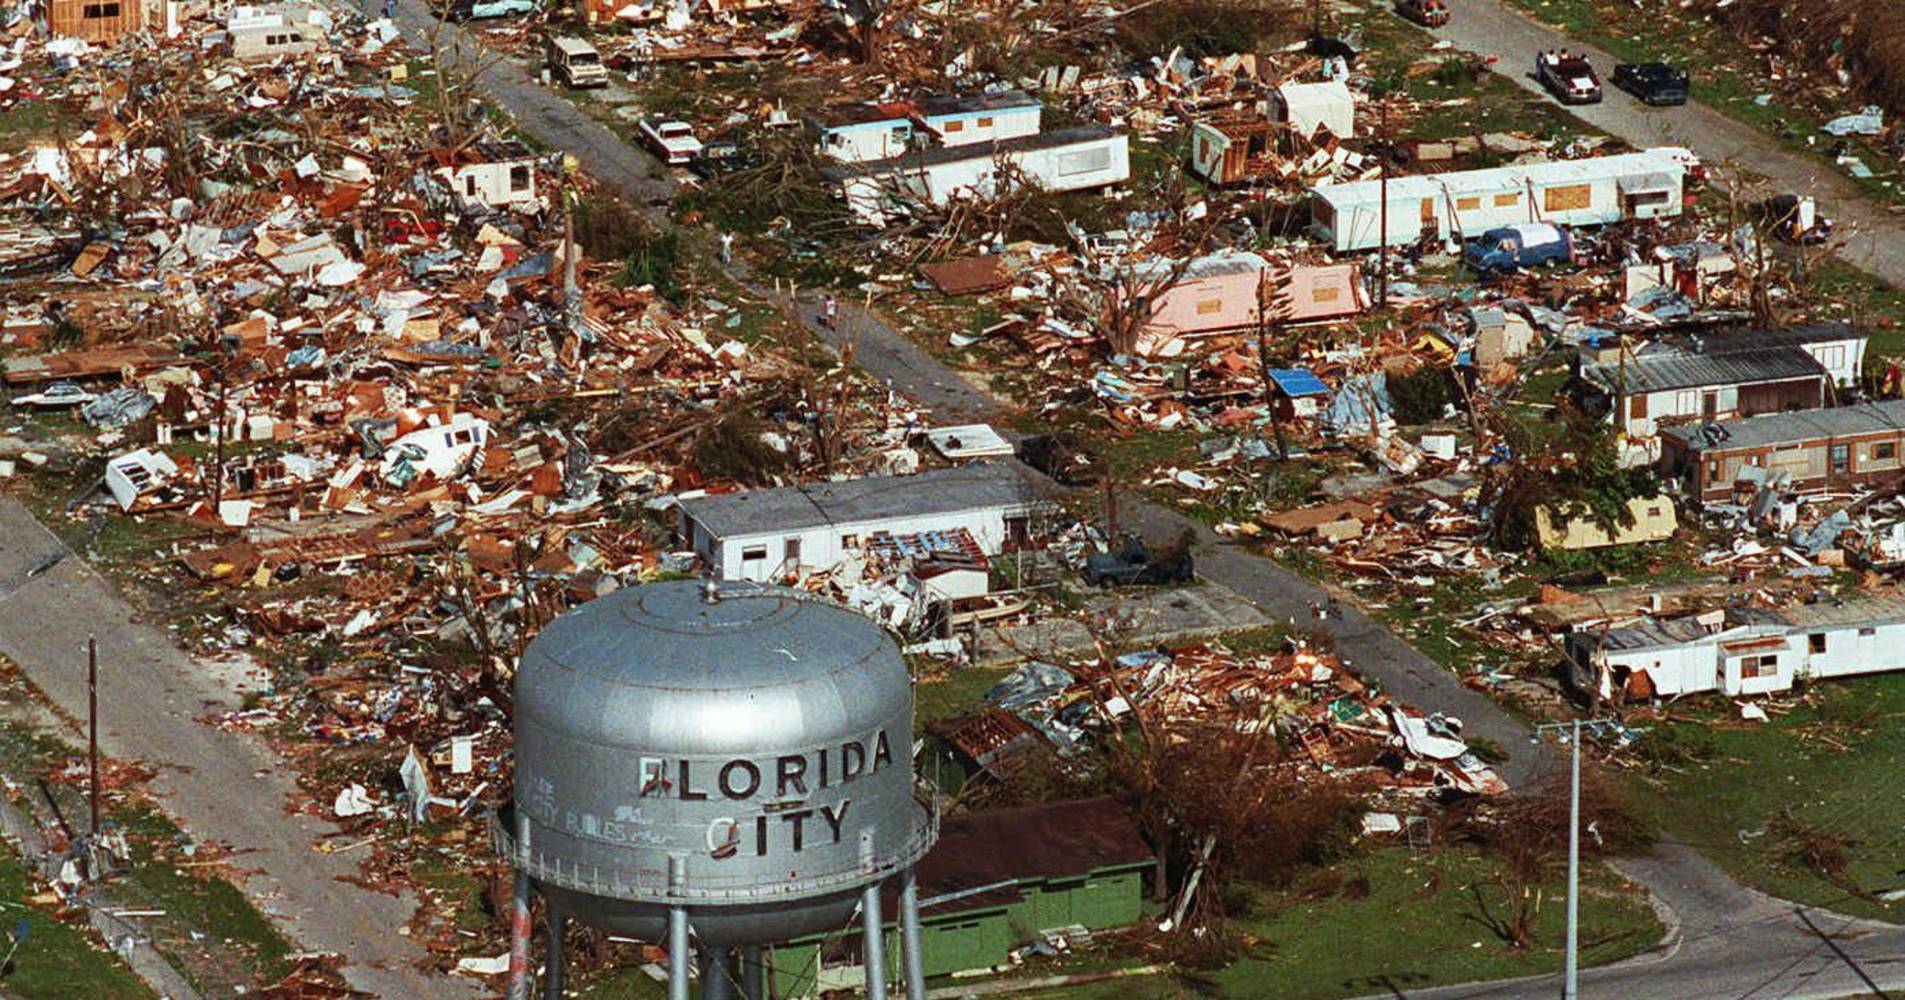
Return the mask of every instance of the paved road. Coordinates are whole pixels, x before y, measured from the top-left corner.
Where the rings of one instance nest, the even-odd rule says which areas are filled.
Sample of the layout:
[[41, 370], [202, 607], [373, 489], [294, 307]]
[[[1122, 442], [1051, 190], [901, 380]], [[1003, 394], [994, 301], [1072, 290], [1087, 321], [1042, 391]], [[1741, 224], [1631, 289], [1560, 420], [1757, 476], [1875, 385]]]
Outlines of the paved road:
[[[1795, 935], [1786, 905], [1746, 890], [1690, 849], [1663, 843], [1654, 856], [1622, 866], [1672, 912], [1681, 929], [1676, 944], [1649, 962], [1589, 973], [1590, 995], [1648, 998], [1837, 996], [1859, 991], [1848, 971], [1821, 960], [1822, 943]], [[1461, 714], [1474, 734], [1490, 737], [1511, 755], [1502, 772], [1511, 782], [1524, 783], [1539, 774], [1544, 756], [1530, 751], [1520, 722], [1369, 618], [1347, 608], [1341, 618], [1325, 624], [1350, 662], [1409, 703]], [[1866, 218], [1842, 191], [1846, 182], [1819, 175], [1816, 165], [1792, 154], [1767, 152], [1771, 141], [1704, 108], [1654, 114], [1612, 97], [1605, 108], [1586, 110], [1589, 120], [1636, 143], [1679, 142], [1711, 160], [1737, 159], [1833, 200], [1837, 217], [1876, 233], [1883, 217]], [[545, 144], [569, 151], [592, 175], [621, 186], [636, 199], [651, 205], [666, 197], [669, 187], [650, 158], [510, 64], [491, 68], [484, 91], [514, 114], [523, 130]], [[844, 303], [838, 331], [823, 328], [814, 302], [801, 306], [802, 320], [838, 350], [851, 338], [857, 363], [943, 420], [993, 419], [1007, 409], [871, 314]], [[1160, 536], [1187, 525], [1198, 533], [1200, 569], [1206, 576], [1246, 596], [1277, 616], [1303, 620], [1324, 594], [1311, 582], [1225, 540], [1167, 507], [1130, 503], [1126, 520]], [[1448, 35], [1466, 49], [1504, 56], [1562, 43], [1538, 26], [1482, 0], [1451, 0], [1458, 16]], [[1905, 953], [1905, 930], [1886, 927], [1845, 947], [1891, 976], [1897, 956]], [[1556, 992], [1552, 978], [1422, 994], [1428, 996], [1546, 997]], [[1890, 247], [1847, 254], [1851, 260], [1887, 278], [1905, 278], [1905, 240]], [[400, 24], [414, 42], [425, 38], [433, 22], [418, 0], [400, 0]], [[1830, 931], [1844, 919], [1824, 916]], [[1650, 133], [1656, 120], [1670, 131]]]
[[[1425, 709], [1447, 711], [1463, 719], [1470, 734], [1488, 737], [1510, 755], [1500, 771], [1511, 784], [1523, 784], [1537, 777], [1543, 756], [1528, 746], [1529, 730], [1488, 697], [1463, 685], [1453, 674], [1358, 610], [1343, 605], [1340, 617], [1321, 623], [1335, 641], [1339, 654], [1403, 701]], [[1005, 405], [968, 385], [956, 372], [891, 328], [874, 312], [864, 312], [855, 304], [843, 304], [837, 331], [820, 323], [819, 307], [809, 302], [800, 311], [811, 330], [838, 348], [851, 338], [858, 363], [900, 393], [932, 409], [937, 423], [992, 419], [1005, 411]], [[1121, 501], [1122, 522], [1153, 539], [1168, 539], [1187, 527], [1195, 533], [1198, 573], [1246, 597], [1275, 618], [1313, 626], [1312, 604], [1325, 604], [1328, 596], [1318, 585], [1245, 547], [1218, 536], [1204, 524], [1167, 507], [1144, 501]]]
[[[1813, 193], [1847, 238], [1839, 255], [1849, 263], [1900, 288], [1905, 288], [1905, 223], [1867, 195], [1852, 180], [1822, 158], [1788, 150], [1762, 131], [1697, 102], [1675, 108], [1653, 109], [1609, 85], [1603, 104], [1569, 108], [1578, 117], [1637, 146], [1677, 145], [1689, 148], [1711, 165], [1731, 164], [1768, 178], [1780, 190]], [[1446, 0], [1453, 16], [1449, 24], [1431, 33], [1454, 43], [1458, 48], [1499, 60], [1496, 69], [1525, 89], [1552, 100], [1531, 75], [1535, 52], [1564, 47], [1586, 53], [1606, 81], [1617, 59], [1532, 19], [1498, 0]], [[1692, 66], [1696, 97], [1700, 87], [1700, 67]]]
[[69, 555], [35, 576], [28, 573], [64, 551], [62, 544], [11, 497], [0, 497], [0, 653], [17, 663], [69, 718], [86, 717], [85, 639], [96, 635], [101, 657], [101, 744], [106, 755], [144, 761], [158, 769], [154, 790], [162, 807], [198, 840], [228, 843], [240, 851], [233, 864], [248, 873], [238, 885], [302, 949], [340, 953], [352, 962], [344, 971], [352, 985], [390, 1000], [463, 1000], [481, 995], [472, 983], [419, 971], [427, 956], [420, 946], [398, 933], [414, 913], [414, 901], [349, 885], [342, 879], [360, 877], [357, 854], [322, 854], [314, 849], [335, 827], [322, 820], [286, 813], [287, 806], [307, 800], [271, 750], [255, 737], [225, 732], [196, 721], [211, 710], [234, 706], [234, 695], [178, 648], [164, 631], [142, 623], [130, 605], [78, 557]]
[[[1580, 995], [1591, 1000], [1827, 1000], [1876, 994], [1848, 962], [1808, 927], [1793, 905], [1735, 885], [1697, 853], [1683, 846], [1663, 843], [1652, 857], [1617, 864], [1628, 876], [1648, 886], [1679, 922], [1665, 948], [1628, 961], [1581, 972]], [[1905, 928], [1809, 909], [1805, 915], [1884, 991], [1905, 990]], [[1406, 973], [1395, 974], [1402, 996], [1422, 1000], [1551, 1000], [1560, 995], [1560, 978], [1554, 975], [1422, 990], [1407, 990]]]

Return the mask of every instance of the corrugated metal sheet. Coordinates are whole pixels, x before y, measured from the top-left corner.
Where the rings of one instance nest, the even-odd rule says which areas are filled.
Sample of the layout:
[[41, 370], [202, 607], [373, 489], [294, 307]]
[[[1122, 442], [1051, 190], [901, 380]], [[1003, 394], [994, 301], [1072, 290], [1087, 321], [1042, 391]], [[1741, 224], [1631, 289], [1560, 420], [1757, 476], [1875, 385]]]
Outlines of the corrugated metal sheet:
[[1905, 431], [1905, 399], [1766, 415], [1709, 425], [1691, 425], [1663, 428], [1662, 433], [1679, 441], [1690, 451], [1754, 449], [1895, 431]]
[[1607, 363], [1583, 368], [1583, 376], [1611, 391], [1624, 389], [1629, 395], [1685, 388], [1748, 384], [1801, 378], [1809, 376], [1828, 377], [1825, 368], [1804, 349], [1793, 346], [1753, 348], [1704, 353], [1680, 352], [1650, 355], [1629, 359], [1625, 364]]

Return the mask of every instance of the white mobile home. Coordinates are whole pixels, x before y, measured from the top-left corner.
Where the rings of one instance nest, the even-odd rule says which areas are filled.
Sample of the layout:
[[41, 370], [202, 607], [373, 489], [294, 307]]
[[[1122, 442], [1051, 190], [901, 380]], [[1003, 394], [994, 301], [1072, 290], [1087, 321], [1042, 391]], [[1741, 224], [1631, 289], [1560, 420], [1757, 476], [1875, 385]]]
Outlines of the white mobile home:
[[1102, 128], [1086, 126], [995, 142], [928, 149], [888, 159], [828, 168], [858, 218], [873, 224], [882, 218], [888, 196], [916, 199], [937, 207], [962, 196], [990, 197], [999, 192], [1001, 176], [1017, 177], [1048, 191], [1082, 190], [1120, 183], [1130, 178], [1128, 137]]
[[914, 129], [910, 105], [902, 101], [884, 104], [858, 103], [823, 108], [812, 120], [818, 139], [818, 151], [821, 155], [841, 162], [858, 163], [898, 157], [912, 148]]
[[1009, 464], [979, 463], [905, 476], [880, 476], [694, 498], [679, 502], [679, 532], [687, 546], [700, 555], [716, 579], [766, 581], [831, 568], [866, 545], [876, 534], [904, 535], [965, 530], [990, 557], [1030, 537], [1032, 515], [1048, 506]]
[[1800, 679], [1821, 679], [1905, 669], [1905, 598], [1890, 596], [1773, 609], [1752, 607], [1728, 609], [1684, 619], [1643, 621], [1630, 627], [1570, 633], [1566, 641], [1575, 683], [1584, 689], [1598, 683], [1604, 696], [1620, 690], [1631, 697], [1670, 697], [1686, 693], [1717, 692], [1732, 696], [1784, 692]]
[[1037, 134], [1041, 131], [1042, 105], [1037, 99], [1022, 91], [1012, 90], [1006, 92], [922, 97], [916, 102], [918, 120], [942, 145], [953, 146], [1002, 141]]
[[[1427, 235], [1446, 241], [1477, 237], [1491, 227], [1537, 222], [1567, 225], [1594, 225], [1680, 215], [1686, 170], [1697, 161], [1687, 150], [1664, 146], [1638, 153], [1438, 174], [1390, 178], [1387, 185], [1387, 242], [1392, 245], [1413, 243]], [[1382, 244], [1383, 185], [1374, 180], [1322, 186], [1311, 190], [1312, 232], [1340, 252], [1374, 249]]]

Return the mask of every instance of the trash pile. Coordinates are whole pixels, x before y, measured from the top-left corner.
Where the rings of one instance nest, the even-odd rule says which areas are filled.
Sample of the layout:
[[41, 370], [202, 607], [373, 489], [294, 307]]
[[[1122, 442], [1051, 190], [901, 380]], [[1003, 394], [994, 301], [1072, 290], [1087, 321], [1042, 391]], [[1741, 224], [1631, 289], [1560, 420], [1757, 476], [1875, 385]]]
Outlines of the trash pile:
[[178, 36], [104, 50], [22, 36], [11, 49], [21, 61], [0, 103], [64, 109], [88, 123], [71, 141], [35, 140], [0, 158], [0, 268], [11, 281], [0, 337], [10, 420], [1, 441], [31, 440], [29, 451], [0, 455], [0, 476], [55, 483], [70, 519], [171, 536], [170, 553], [141, 568], [139, 586], [204, 596], [180, 637], [208, 662], [229, 660], [260, 683], [245, 707], [210, 721], [262, 733], [302, 767], [308, 799], [297, 807], [342, 821], [364, 844], [377, 878], [402, 883], [417, 851], [451, 851], [472, 872], [490, 862], [479, 838], [384, 836], [475, 816], [509, 787], [509, 673], [523, 642], [556, 613], [620, 586], [694, 566], [673, 548], [670, 508], [680, 493], [884, 468], [919, 418], [848, 371], [780, 353], [746, 332], [747, 322], [780, 322], [785, 304], [745, 297], [735, 302], [624, 281], [624, 260], [591, 258], [574, 216], [609, 202], [573, 165], [490, 133], [480, 120], [441, 120], [401, 82], [420, 72], [385, 23], [285, 12], [328, 50], [286, 72], [256, 66], [212, 43], [234, 23], [193, 16]]
[[930, 724], [929, 730], [979, 767], [1005, 772], [1013, 758], [1026, 754], [1074, 755], [1137, 712], [1178, 738], [1190, 738], [1198, 726], [1217, 726], [1248, 734], [1272, 727], [1280, 738], [1302, 751], [1278, 765], [1290, 780], [1334, 780], [1360, 792], [1421, 796], [1448, 793], [1491, 795], [1506, 791], [1506, 784], [1461, 741], [1461, 720], [1438, 713], [1427, 716], [1401, 705], [1357, 675], [1337, 657], [1294, 642], [1282, 651], [1257, 655], [1237, 655], [1219, 641], [1123, 655], [1106, 667], [1084, 660], [1064, 666], [1039, 661], [1025, 663], [986, 692], [987, 711]]

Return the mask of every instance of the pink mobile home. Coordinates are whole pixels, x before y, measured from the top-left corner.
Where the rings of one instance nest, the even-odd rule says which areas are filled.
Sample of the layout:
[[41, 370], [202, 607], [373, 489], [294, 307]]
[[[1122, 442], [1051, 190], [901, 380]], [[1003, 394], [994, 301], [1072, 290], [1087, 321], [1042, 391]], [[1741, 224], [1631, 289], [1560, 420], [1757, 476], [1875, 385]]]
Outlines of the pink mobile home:
[[[1200, 336], [1255, 328], [1260, 321], [1259, 297], [1266, 286], [1284, 298], [1281, 321], [1301, 324], [1360, 313], [1368, 304], [1354, 263], [1312, 264], [1271, 261], [1256, 253], [1239, 251], [1211, 255], [1192, 261], [1177, 283], [1155, 296], [1144, 339], [1159, 349], [1175, 338]], [[1156, 267], [1160, 274], [1167, 273], [1170, 265], [1161, 261]]]

